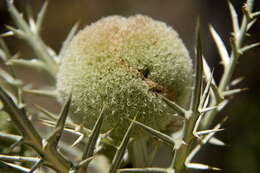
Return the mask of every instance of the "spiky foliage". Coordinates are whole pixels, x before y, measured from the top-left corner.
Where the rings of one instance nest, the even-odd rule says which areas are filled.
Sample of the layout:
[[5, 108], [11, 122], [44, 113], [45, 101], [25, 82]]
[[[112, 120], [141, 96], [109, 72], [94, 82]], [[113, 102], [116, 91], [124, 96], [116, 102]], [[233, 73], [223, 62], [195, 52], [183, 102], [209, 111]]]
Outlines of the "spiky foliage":
[[[99, 110], [93, 128], [81, 126], [81, 124], [74, 123], [70, 121], [66, 121], [70, 107], [72, 94], [67, 94], [66, 100], [59, 116], [53, 114], [38, 106], [38, 110], [46, 116], [43, 124], [54, 127], [52, 132], [46, 137], [42, 137], [29, 118], [30, 114], [24, 101], [23, 96], [24, 92], [28, 92], [39, 95], [39, 94], [57, 98], [55, 91], [35, 90], [27, 87], [22, 81], [18, 79], [12, 65], [15, 64], [36, 69], [40, 69], [44, 71], [55, 81], [56, 72], [58, 71], [59, 57], [64, 55], [72, 38], [76, 31], [77, 25], [74, 26], [58, 56], [41, 40], [39, 33], [47, 4], [44, 5], [35, 23], [31, 15], [28, 23], [19, 13], [11, 0], [6, 0], [10, 12], [15, 22], [17, 28], [8, 26], [9, 32], [1, 35], [6, 36], [14, 35], [25, 40], [31, 47], [37, 56], [37, 59], [30, 61], [18, 59], [16, 55], [12, 55], [2, 38], [0, 40], [0, 56], [7, 66], [7, 70], [0, 70], [1, 83], [0, 92], [0, 103], [1, 111], [5, 111], [9, 116], [12, 122], [20, 132], [20, 136], [12, 134], [10, 131], [0, 132], [0, 139], [14, 144], [7, 149], [12, 149], [19, 145], [29, 146], [38, 153], [38, 157], [18, 156], [8, 155], [0, 155], [0, 172], [32, 172], [36, 171], [47, 172], [51, 172], [50, 169], [39, 169], [40, 167], [51, 168], [56, 171], [61, 173], [83, 173], [90, 165], [98, 170], [108, 163], [102, 159], [95, 159], [105, 152], [104, 148], [111, 147], [114, 151], [113, 158], [109, 168], [107, 168], [107, 172], [136, 172], [167, 173], [171, 172], [180, 173], [184, 173], [188, 169], [206, 169], [219, 170], [218, 168], [199, 163], [194, 163], [193, 159], [204, 145], [208, 143], [219, 145], [224, 145], [226, 144], [213, 136], [221, 130], [221, 126], [227, 118], [225, 118], [211, 129], [209, 129], [216, 114], [222, 110], [229, 101], [229, 96], [233, 95], [243, 90], [238, 88], [231, 88], [232, 78], [238, 60], [241, 54], [259, 45], [257, 42], [250, 45], [244, 45], [243, 42], [246, 35], [260, 14], [260, 12], [252, 12], [254, 0], [248, 0], [243, 7], [244, 16], [241, 22], [239, 22], [236, 12], [231, 3], [229, 3], [233, 26], [233, 32], [231, 35], [231, 52], [229, 53], [220, 37], [213, 27], [210, 25], [210, 31], [216, 44], [219, 53], [224, 67], [224, 72], [218, 85], [205, 59], [203, 59], [199, 30], [197, 26], [196, 37], [196, 42], [195, 75], [192, 95], [190, 102], [189, 107], [184, 107], [176, 103], [170, 98], [163, 94], [159, 95], [162, 102], [176, 112], [179, 116], [183, 118], [184, 124], [182, 131], [182, 137], [176, 138], [165, 134], [141, 122], [137, 118], [129, 119], [130, 123], [119, 145], [115, 145], [109, 136], [109, 132], [104, 134], [100, 133], [104, 121], [106, 117], [106, 111], [110, 108], [103, 105], [98, 105]], [[135, 141], [131, 140], [132, 132], [137, 128], [142, 130], [160, 141], [169, 145], [174, 152], [174, 156], [168, 168], [150, 168], [149, 161], [154, 156], [153, 152], [149, 153], [144, 151], [149, 147], [156, 151], [156, 147], [150, 146], [141, 142], [134, 146]], [[134, 161], [139, 159], [140, 152], [135, 155], [136, 151], [142, 151], [143, 155], [141, 161], [147, 162], [139, 168], [123, 168], [122, 163], [126, 162], [130, 157], [134, 156]], [[61, 139], [62, 133], [66, 131], [79, 138], [72, 144], [74, 146], [79, 143], [85, 144], [84, 149], [74, 148]], [[136, 68], [141, 67], [127, 59]], [[148, 51], [143, 54], [145, 56], [151, 53]], [[136, 146], [138, 150], [133, 150]], [[88, 139], [87, 142], [83, 139]]]

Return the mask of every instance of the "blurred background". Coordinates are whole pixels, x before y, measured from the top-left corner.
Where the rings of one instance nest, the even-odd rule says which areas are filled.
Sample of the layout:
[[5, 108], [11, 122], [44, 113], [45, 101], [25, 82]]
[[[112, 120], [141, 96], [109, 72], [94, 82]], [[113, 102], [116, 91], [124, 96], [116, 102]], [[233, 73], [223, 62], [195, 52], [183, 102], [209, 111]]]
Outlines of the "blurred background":
[[[203, 52], [211, 67], [215, 69], [214, 75], [218, 82], [223, 70], [219, 62], [220, 60], [215, 46], [208, 30], [208, 24], [212, 24], [216, 30], [222, 37], [226, 45], [229, 45], [229, 39], [231, 28], [231, 22], [228, 7], [226, 0], [197, 0], [195, 1], [187, 0], [89, 0], [56, 0], [50, 2], [41, 36], [48, 45], [58, 52], [71, 27], [79, 20], [81, 28], [105, 16], [116, 14], [126, 16], [137, 14], [143, 14], [165, 22], [176, 30], [187, 46], [193, 57], [194, 34], [194, 30], [197, 17], [200, 17], [201, 21], [203, 48]], [[260, 76], [260, 48], [257, 48], [240, 57], [234, 78], [243, 76], [245, 78], [238, 87], [250, 89], [237, 95], [231, 101], [224, 111], [219, 114], [219, 118], [227, 114], [230, 117], [224, 126], [226, 130], [218, 133], [217, 137], [228, 143], [228, 147], [219, 147], [207, 145], [195, 159], [199, 162], [204, 163], [221, 168], [224, 172], [235, 173], [260, 173], [260, 90], [259, 86]], [[21, 58], [33, 58], [32, 50], [23, 42], [15, 38], [7, 38], [6, 40], [13, 53], [21, 52]], [[28, 82], [32, 82], [36, 86], [43, 85], [47, 82], [43, 75], [35, 73], [25, 69], [17, 69], [21, 78]], [[15, 4], [19, 10], [25, 13], [29, 4], [32, 8], [32, 12], [36, 15], [45, 0], [15, 0]], [[0, 0], [0, 33], [6, 32], [5, 25], [14, 25], [7, 11], [4, 0]], [[29, 96], [27, 101], [43, 105], [50, 111], [57, 112], [59, 109], [59, 104], [51, 100], [41, 99], [37, 99], [33, 96]], [[259, 20], [250, 32], [252, 36], [247, 38], [246, 43], [260, 42], [260, 22]], [[244, 0], [233, 0], [232, 2], [241, 17], [241, 12], [240, 8], [243, 4]], [[255, 0], [255, 10], [260, 10], [260, 0]]]

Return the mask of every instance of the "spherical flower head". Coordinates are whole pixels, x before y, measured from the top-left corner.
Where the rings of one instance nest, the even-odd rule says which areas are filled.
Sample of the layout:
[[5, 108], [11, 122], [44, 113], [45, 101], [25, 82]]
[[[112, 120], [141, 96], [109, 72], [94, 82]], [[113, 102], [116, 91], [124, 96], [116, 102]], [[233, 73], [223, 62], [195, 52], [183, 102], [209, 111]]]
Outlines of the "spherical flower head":
[[[62, 56], [60, 68], [57, 78], [57, 88], [59, 95], [59, 100], [64, 101], [72, 91], [71, 117], [76, 123], [83, 124], [88, 128], [92, 128], [100, 113], [102, 107], [105, 103], [107, 107], [104, 120], [102, 127], [103, 132], [113, 129], [111, 136], [114, 140], [121, 139], [129, 125], [128, 119], [137, 116], [137, 120], [157, 130], [165, 130], [173, 118], [174, 111], [158, 96], [162, 95], [184, 107], [188, 100], [192, 77], [192, 64], [187, 50], [175, 30], [163, 23], [141, 15], [137, 15], [128, 18], [117, 16], [106, 17], [86, 27], [75, 36]], [[135, 131], [135, 136], [139, 133]]]

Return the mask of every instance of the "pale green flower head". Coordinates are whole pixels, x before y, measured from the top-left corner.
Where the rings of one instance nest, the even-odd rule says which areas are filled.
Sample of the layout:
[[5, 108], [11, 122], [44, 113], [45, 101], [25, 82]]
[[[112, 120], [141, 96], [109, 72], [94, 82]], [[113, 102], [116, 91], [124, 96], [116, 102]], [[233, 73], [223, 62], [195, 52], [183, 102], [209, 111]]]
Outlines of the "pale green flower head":
[[128, 119], [137, 116], [137, 120], [157, 130], [165, 130], [173, 118], [174, 111], [157, 95], [160, 94], [174, 101], [180, 105], [186, 106], [191, 88], [192, 74], [192, 64], [187, 50], [175, 30], [168, 26], [164, 23], [142, 15], [137, 15], [126, 18], [119, 16], [106, 17], [86, 27], [76, 35], [63, 55], [57, 79], [57, 88], [60, 100], [64, 101], [72, 91], [71, 117], [74, 121], [80, 124], [84, 124], [87, 128], [92, 128], [100, 113], [101, 108], [105, 103], [107, 106], [104, 122], [102, 128], [103, 132], [113, 129], [111, 136], [115, 139], [120, 139], [129, 125]]

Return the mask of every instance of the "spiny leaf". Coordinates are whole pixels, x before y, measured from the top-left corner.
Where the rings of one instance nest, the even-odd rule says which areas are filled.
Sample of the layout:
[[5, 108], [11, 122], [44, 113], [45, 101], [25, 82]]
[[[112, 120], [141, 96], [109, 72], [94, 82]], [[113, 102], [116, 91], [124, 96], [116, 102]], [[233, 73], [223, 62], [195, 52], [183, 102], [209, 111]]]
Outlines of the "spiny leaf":
[[19, 141], [23, 138], [21, 136], [10, 134], [5, 133], [1, 132], [0, 133], [0, 141], [9, 141], [14, 142]]
[[[26, 36], [25, 32], [19, 29], [16, 29], [10, 26], [6, 25], [6, 28], [12, 33], [9, 33], [9, 35], [14, 35], [21, 39], [24, 39]], [[8, 36], [8, 34], [4, 34], [4, 35], [1, 36]]]
[[206, 104], [210, 91], [210, 89], [213, 78], [213, 73], [212, 71], [210, 79], [208, 80], [205, 88], [200, 101], [200, 106], [198, 107], [203, 108], [207, 105]]
[[80, 134], [76, 141], [70, 146], [73, 147], [74, 147], [78, 144], [84, 139], [84, 135], [82, 134]]
[[3, 165], [11, 169], [12, 170], [18, 171], [14, 173], [29, 173], [30, 171], [31, 170], [22, 166], [6, 162], [2, 161], [0, 161], [0, 165], [2, 168], [2, 164]]
[[131, 120], [132, 122], [140, 127], [144, 130], [151, 134], [157, 138], [161, 140], [167, 144], [171, 146], [174, 146], [175, 145], [177, 140], [176, 140], [169, 136], [163, 133], [148, 126], [147, 126], [144, 124], [134, 120]]
[[230, 58], [228, 54], [227, 50], [224, 44], [224, 43], [219, 35], [215, 30], [213, 27], [213, 26], [210, 25], [209, 28], [212, 36], [214, 40], [220, 56], [223, 62], [224, 67], [227, 68], [230, 63]]
[[58, 121], [54, 130], [54, 131], [50, 137], [48, 137], [47, 141], [49, 146], [56, 148], [61, 137], [65, 124], [66, 119], [68, 115], [70, 105], [71, 101], [71, 94], [70, 94], [63, 107], [59, 117], [60, 117]]
[[194, 112], [196, 112], [197, 111], [199, 106], [201, 93], [203, 77], [203, 62], [201, 41], [200, 34], [200, 25], [198, 20], [196, 28], [196, 62], [195, 73], [194, 86], [194, 90], [192, 94], [191, 106], [191, 110]]
[[123, 156], [126, 150], [126, 148], [128, 144], [130, 137], [132, 129], [133, 129], [134, 121], [132, 121], [125, 134], [122, 141], [117, 150], [114, 157], [110, 168], [109, 173], [115, 173], [116, 171], [120, 166], [121, 162], [123, 158]]
[[24, 143], [24, 138], [21, 138], [18, 140], [9, 147], [10, 152], [11, 151], [16, 147]]
[[212, 76], [212, 83], [215, 84], [216, 83], [214, 79], [213, 74], [211, 74], [211, 70], [205, 58], [203, 56], [203, 73], [205, 76], [208, 82]]
[[30, 144], [31, 146], [32, 142], [36, 148], [41, 148], [41, 138], [37, 131], [35, 129], [30, 121], [26, 115], [24, 108], [20, 109], [17, 108], [17, 107], [11, 98], [6, 94], [4, 90], [0, 87], [0, 96], [1, 100], [5, 103], [4, 110], [6, 110], [6, 112], [8, 112], [11, 117], [12, 120], [18, 128], [23, 135], [24, 141], [26, 143]]
[[234, 79], [231, 83], [230, 85], [233, 86], [237, 85], [244, 80], [244, 77], [241, 77]]
[[258, 18], [254, 18], [253, 20], [248, 23], [246, 31], [250, 30], [251, 27], [256, 23], [257, 19]]
[[206, 170], [213, 170], [220, 171], [222, 170], [216, 167], [213, 167], [205, 164], [197, 163], [188, 163], [187, 162], [186, 167], [191, 169]]
[[209, 141], [210, 144], [220, 146], [226, 146], [226, 144], [222, 141], [215, 137], [212, 137]]
[[2, 69], [0, 69], [0, 77], [2, 78], [8, 83], [13, 86], [18, 87], [16, 86], [21, 86], [22, 85], [22, 81], [21, 81], [17, 79], [13, 78], [13, 76], [12, 76], [8, 73]]
[[[88, 143], [86, 147], [82, 156], [82, 161], [91, 157], [94, 155], [94, 151], [97, 144], [100, 133], [100, 131], [103, 121], [104, 117], [104, 113], [105, 107], [104, 105], [103, 107], [97, 121], [96, 122], [92, 131], [92, 133], [89, 138]], [[83, 166], [79, 168], [81, 169], [85, 169], [85, 166], [87, 166], [89, 162], [87, 162], [87, 163], [83, 165]]]
[[15, 35], [13, 31], [7, 31], [7, 32], [0, 34], [0, 38], [3, 37], [7, 37], [14, 36]]
[[22, 17], [16, 9], [13, 4], [13, 0], [6, 0], [8, 8], [9, 11], [12, 16], [12, 19], [13, 17], [15, 24], [16, 22], [16, 25], [25, 30], [28, 30], [28, 27], [26, 23]]
[[83, 160], [79, 163], [78, 167], [86, 167], [94, 158], [94, 156], [90, 157], [89, 157]]
[[204, 113], [214, 110], [218, 108], [218, 106], [212, 106], [210, 107], [204, 108], [199, 110], [199, 111], [201, 114]]
[[177, 114], [181, 116], [185, 117], [186, 111], [186, 110], [182, 108], [182, 107], [175, 103], [176, 102], [171, 101], [165, 97], [161, 95], [160, 96], [167, 104], [168, 105], [175, 111], [176, 111]]
[[211, 87], [215, 98], [216, 98], [217, 103], [219, 103], [223, 101], [224, 99], [223, 95], [221, 93], [218, 88], [215, 84], [211, 83]]
[[39, 71], [40, 70], [47, 70], [45, 69], [46, 67], [43, 62], [36, 59], [29, 60], [19, 59], [13, 59], [15, 58], [11, 59], [6, 63], [9, 65], [15, 65], [28, 68], [34, 69]]
[[233, 29], [233, 30], [235, 34], [240, 32], [239, 31], [240, 26], [239, 28], [238, 16], [236, 11], [234, 7], [230, 1], [228, 1], [228, 3], [230, 11], [232, 21]]
[[103, 122], [104, 117], [104, 113], [105, 107], [104, 105], [99, 116], [96, 122], [92, 131], [92, 133], [89, 138], [88, 144], [85, 149], [84, 153], [82, 157], [82, 161], [83, 160], [89, 157], [93, 156], [94, 150], [98, 140], [98, 138], [100, 134], [100, 130]]
[[49, 118], [53, 120], [57, 120], [58, 118], [59, 117], [54, 114], [50, 112], [46, 109], [38, 105], [34, 105], [37, 109]]
[[218, 131], [222, 131], [225, 129], [212, 129], [210, 130], [206, 130], [195, 132], [199, 135], [203, 135], [211, 133], [220, 132]]
[[[200, 150], [205, 144], [209, 142], [210, 139], [214, 136], [216, 132], [211, 132], [213, 133], [210, 133], [203, 137], [202, 138], [199, 142], [199, 144], [192, 149], [192, 150], [186, 158], [185, 163], [190, 163], [195, 156], [197, 155]], [[220, 128], [225, 121], [226, 121], [228, 117], [226, 116], [225, 116], [222, 121], [219, 122], [213, 129], [215, 130], [220, 129]]]
[[39, 13], [38, 14], [36, 22], [37, 33], [40, 33], [40, 31], [42, 27], [43, 22], [47, 9], [49, 2], [50, 1], [46, 0], [43, 5]]
[[38, 169], [41, 164], [43, 163], [43, 159], [39, 159], [32, 167], [29, 173], [33, 173], [36, 169]]
[[57, 94], [56, 90], [48, 90], [34, 89], [26, 89], [22, 90], [30, 94], [34, 94], [36, 95], [49, 97], [53, 98], [57, 98]]
[[79, 23], [78, 21], [76, 24], [75, 23], [68, 35], [64, 42], [63, 41], [62, 47], [59, 53], [59, 57], [62, 57], [64, 52], [67, 48], [72, 39], [76, 33], [78, 29]]
[[237, 88], [239, 89], [234, 89], [226, 91], [223, 92], [223, 96], [226, 96], [224, 97], [229, 96], [242, 92], [243, 91], [245, 91], [249, 89], [247, 88], [241, 88], [243, 89]]
[[256, 47], [260, 46], [260, 43], [255, 43], [253, 44], [244, 46], [241, 50], [243, 53], [252, 49]]
[[260, 15], [260, 11], [258, 11], [253, 13], [250, 15], [254, 18], [258, 17]]
[[4, 155], [0, 155], [0, 160], [3, 161], [11, 162], [9, 161], [14, 162], [27, 162], [32, 163], [30, 162], [34, 163], [39, 161], [40, 159], [41, 158], [33, 157], [18, 156]]
[[49, 70], [48, 71], [51, 77], [55, 78], [58, 68], [57, 63], [54, 56], [47, 50], [49, 49], [36, 33], [32, 31], [30, 27], [19, 13], [17, 9], [15, 7], [13, 3], [13, 1], [7, 0], [6, 0], [8, 8], [9, 11], [15, 23], [19, 29], [20, 32], [21, 30], [24, 34], [25, 32], [24, 37], [23, 39], [27, 41], [30, 46], [34, 51], [37, 57], [38, 58], [42, 60], [47, 65]]

